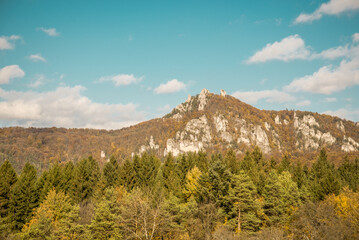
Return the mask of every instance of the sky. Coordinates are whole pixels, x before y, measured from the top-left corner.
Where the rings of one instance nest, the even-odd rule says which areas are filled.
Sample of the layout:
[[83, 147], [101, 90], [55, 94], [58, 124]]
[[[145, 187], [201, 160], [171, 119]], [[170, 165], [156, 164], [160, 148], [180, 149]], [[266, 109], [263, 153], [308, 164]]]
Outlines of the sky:
[[359, 121], [359, 0], [276, 0], [170, 1], [132, 0], [102, 1], [0, 0], [0, 127], [18, 126], [29, 127], [51, 127], [117, 129], [164, 115], [177, 105], [186, 100], [188, 95], [196, 95], [204, 88], [218, 94], [222, 88], [229, 94], [260, 109], [275, 110], [291, 109], [330, 114], [353, 121]]

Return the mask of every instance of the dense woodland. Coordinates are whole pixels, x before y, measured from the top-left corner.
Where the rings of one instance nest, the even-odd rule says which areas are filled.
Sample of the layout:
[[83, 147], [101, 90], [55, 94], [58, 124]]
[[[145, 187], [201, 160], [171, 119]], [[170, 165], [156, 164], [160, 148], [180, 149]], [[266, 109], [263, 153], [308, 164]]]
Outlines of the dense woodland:
[[92, 156], [77, 162], [56, 163], [40, 174], [32, 164], [26, 163], [19, 176], [9, 161], [5, 161], [0, 169], [0, 239], [246, 239], [359, 239], [359, 159], [344, 159], [341, 165], [335, 167], [324, 149], [318, 154], [316, 162], [309, 167], [293, 161], [285, 155], [282, 159], [265, 159], [258, 147], [239, 159], [231, 149], [225, 154], [190, 153], [175, 158], [170, 155], [161, 161], [156, 155], [145, 154], [120, 162], [114, 157], [102, 166]]

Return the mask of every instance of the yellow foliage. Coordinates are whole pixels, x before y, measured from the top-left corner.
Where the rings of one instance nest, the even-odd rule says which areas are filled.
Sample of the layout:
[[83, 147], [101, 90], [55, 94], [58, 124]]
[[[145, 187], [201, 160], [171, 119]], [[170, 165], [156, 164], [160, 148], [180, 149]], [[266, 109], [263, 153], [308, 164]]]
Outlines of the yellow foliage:
[[196, 166], [188, 172], [186, 178], [186, 183], [184, 191], [183, 189], [184, 196], [185, 194], [186, 199], [189, 199], [196, 191], [198, 187], [198, 181], [202, 173], [201, 172]]

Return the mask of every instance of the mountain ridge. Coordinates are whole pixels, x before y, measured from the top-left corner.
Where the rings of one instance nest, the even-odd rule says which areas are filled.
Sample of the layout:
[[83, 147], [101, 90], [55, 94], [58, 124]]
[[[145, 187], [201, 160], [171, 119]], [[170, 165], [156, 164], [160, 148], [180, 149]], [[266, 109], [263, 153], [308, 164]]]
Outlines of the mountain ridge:
[[55, 128], [24, 128], [16, 127], [0, 129], [0, 162], [8, 159], [18, 168], [22, 167], [25, 161], [33, 162], [38, 168], [43, 168], [56, 161], [76, 161], [91, 154], [100, 161], [105, 161], [112, 155], [119, 159], [125, 159], [137, 154], [149, 152], [162, 158], [171, 152], [175, 156], [188, 152], [202, 151], [213, 152], [224, 152], [232, 148], [239, 156], [258, 145], [265, 155], [278, 158], [285, 154], [300, 159], [309, 161], [321, 148], [325, 148], [336, 156], [348, 155], [354, 157], [358, 157], [359, 143], [359, 128], [358, 123], [323, 114], [304, 111], [284, 110], [279, 111], [269, 110], [260, 110], [229, 95], [223, 90], [218, 94], [210, 93], [207, 89], [203, 89], [200, 93], [194, 96], [189, 96], [187, 100], [174, 108], [171, 112], [160, 118], [151, 119], [132, 126], [116, 130], [73, 129]]

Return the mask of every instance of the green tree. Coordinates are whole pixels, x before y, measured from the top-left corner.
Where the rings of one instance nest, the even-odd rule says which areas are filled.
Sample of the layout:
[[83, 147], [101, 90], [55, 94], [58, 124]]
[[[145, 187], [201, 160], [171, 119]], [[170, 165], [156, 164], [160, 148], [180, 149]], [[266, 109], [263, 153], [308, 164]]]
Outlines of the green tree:
[[115, 158], [115, 157], [111, 156], [110, 161], [105, 164], [103, 170], [103, 176], [105, 177], [106, 187], [111, 187], [115, 186], [118, 182], [119, 171], [119, 167]]
[[[133, 186], [134, 187], [136, 179], [136, 173], [133, 166], [132, 162], [128, 159], [126, 159], [119, 169], [119, 176], [118, 181], [120, 186], [121, 185], [125, 186], [128, 191], [132, 190]], [[135, 158], [137, 159], [138, 157], [136, 156]]]
[[322, 149], [317, 160], [313, 165], [310, 173], [310, 177], [311, 185], [310, 189], [312, 196], [315, 200], [323, 200], [326, 195], [333, 193], [337, 195], [339, 193], [341, 186], [338, 174], [333, 164], [330, 164], [327, 159], [326, 150]]
[[226, 198], [225, 210], [227, 211], [228, 224], [234, 229], [238, 232], [244, 231], [248, 231], [252, 232], [260, 230], [261, 220], [261, 207], [257, 198], [257, 191], [255, 186], [248, 176], [244, 171], [240, 171], [238, 175], [233, 175], [232, 179], [232, 184], [228, 194]]
[[95, 211], [94, 216], [89, 227], [91, 233], [92, 239], [121, 239], [120, 228], [120, 209], [115, 192], [113, 188], [108, 188], [105, 193], [102, 199], [98, 202], [96, 208], [95, 206]]
[[6, 218], [9, 214], [10, 193], [11, 190], [14, 184], [16, 183], [17, 179], [17, 175], [14, 169], [11, 164], [7, 159], [1, 166], [0, 169], [0, 215], [2, 218]]
[[100, 178], [100, 172], [98, 164], [94, 158], [90, 157], [89, 158], [81, 160], [76, 166], [75, 170], [72, 190], [72, 194], [76, 202], [80, 202], [84, 200], [92, 197], [95, 191], [95, 188]]
[[45, 200], [40, 205], [36, 210], [33, 217], [30, 222], [25, 225], [20, 236], [24, 239], [78, 239], [81, 231], [81, 227], [76, 224], [79, 217], [79, 207], [72, 205], [69, 197], [62, 192], [58, 192], [54, 189], [50, 190]]
[[36, 187], [37, 174], [36, 170], [34, 166], [27, 162], [24, 167], [20, 176], [18, 180], [15, 184], [11, 191], [10, 209], [11, 213], [12, 228], [15, 230], [20, 230], [26, 222], [28, 222], [31, 218], [33, 209], [38, 206], [38, 193]]

